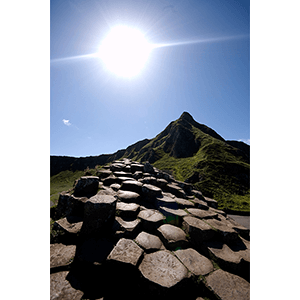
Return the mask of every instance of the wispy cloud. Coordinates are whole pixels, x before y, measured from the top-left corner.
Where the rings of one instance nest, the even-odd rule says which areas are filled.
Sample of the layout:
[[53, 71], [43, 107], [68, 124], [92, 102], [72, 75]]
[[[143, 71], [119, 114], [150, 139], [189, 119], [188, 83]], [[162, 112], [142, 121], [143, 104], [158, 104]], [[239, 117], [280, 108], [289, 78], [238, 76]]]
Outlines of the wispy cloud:
[[63, 119], [62, 121], [66, 126], [70, 126], [71, 124], [69, 120]]
[[250, 139], [239, 139], [239, 141], [241, 141], [249, 145], [250, 145]]

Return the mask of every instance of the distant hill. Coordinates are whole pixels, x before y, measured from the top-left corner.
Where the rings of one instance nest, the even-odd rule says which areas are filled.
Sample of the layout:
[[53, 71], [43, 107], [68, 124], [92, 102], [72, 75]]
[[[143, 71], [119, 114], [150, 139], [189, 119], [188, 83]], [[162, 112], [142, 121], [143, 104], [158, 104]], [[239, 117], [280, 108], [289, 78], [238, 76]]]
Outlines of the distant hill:
[[132, 160], [144, 162], [148, 160], [151, 164], [159, 169], [167, 171], [173, 175], [177, 180], [184, 181], [194, 184], [202, 193], [208, 197], [212, 197], [219, 201], [220, 208], [232, 208], [237, 209], [241, 207], [246, 210], [250, 209], [249, 203], [250, 183], [250, 146], [240, 141], [226, 141], [212, 129], [195, 121], [189, 113], [184, 112], [178, 120], [172, 122], [160, 133], [154, 139], [145, 139], [113, 154], [106, 154], [95, 156], [80, 158], [56, 156], [50, 156], [50, 165], [51, 176], [65, 170], [84, 170], [86, 167], [93, 168], [97, 165], [102, 165], [121, 158], [131, 158]]

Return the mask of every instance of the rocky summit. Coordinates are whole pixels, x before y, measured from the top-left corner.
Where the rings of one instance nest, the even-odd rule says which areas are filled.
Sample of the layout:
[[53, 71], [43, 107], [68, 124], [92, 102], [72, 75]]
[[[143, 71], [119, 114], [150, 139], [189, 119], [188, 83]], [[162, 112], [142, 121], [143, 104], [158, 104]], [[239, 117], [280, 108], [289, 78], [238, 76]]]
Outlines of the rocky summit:
[[233, 300], [250, 299], [250, 230], [242, 226], [228, 216], [225, 212], [218, 209], [218, 202], [205, 196], [190, 183], [186, 183], [175, 180], [173, 176], [152, 166], [149, 162], [142, 163], [126, 158], [112, 162], [102, 168], [96, 176], [83, 176], [76, 181], [72, 190], [60, 194], [57, 206], [52, 214], [52, 221], [50, 239], [50, 299], [173, 299], [195, 300], [200, 299], [214, 299]]

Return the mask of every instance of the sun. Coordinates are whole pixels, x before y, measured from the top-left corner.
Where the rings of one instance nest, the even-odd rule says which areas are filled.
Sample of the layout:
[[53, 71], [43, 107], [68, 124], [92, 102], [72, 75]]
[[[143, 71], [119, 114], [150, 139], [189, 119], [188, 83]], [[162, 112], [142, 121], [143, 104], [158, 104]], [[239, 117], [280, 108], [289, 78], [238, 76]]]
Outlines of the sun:
[[99, 56], [107, 67], [107, 69], [119, 76], [126, 77], [131, 77], [137, 75], [141, 70], [144, 66], [147, 60], [149, 55], [152, 48], [143, 35], [139, 30], [125, 26], [118, 26], [113, 28], [107, 36], [103, 41], [99, 49]]

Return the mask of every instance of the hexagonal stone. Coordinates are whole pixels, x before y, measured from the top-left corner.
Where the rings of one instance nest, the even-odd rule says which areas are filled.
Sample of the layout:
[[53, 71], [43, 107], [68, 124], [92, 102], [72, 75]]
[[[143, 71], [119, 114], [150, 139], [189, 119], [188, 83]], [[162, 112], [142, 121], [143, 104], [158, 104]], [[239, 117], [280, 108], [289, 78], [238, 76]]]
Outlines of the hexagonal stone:
[[172, 184], [168, 184], [167, 187], [168, 191], [177, 197], [182, 198], [186, 198], [186, 195], [183, 189], [178, 186], [178, 185], [171, 183]]
[[109, 186], [116, 183], [119, 184], [123, 181], [121, 179], [117, 177], [112, 174], [112, 175], [109, 176], [104, 179], [103, 180], [103, 185], [105, 186]]
[[123, 263], [130, 264], [134, 266], [136, 266], [139, 260], [143, 253], [143, 251], [133, 240], [129, 239], [121, 238], [118, 242], [107, 258], [107, 260], [115, 261]]
[[83, 223], [81, 218], [75, 217], [67, 217], [62, 219], [61, 219], [54, 222], [52, 230], [56, 231], [57, 236], [55, 237], [55, 241], [59, 241], [68, 244], [75, 244], [78, 238], [78, 234], [80, 231]]
[[217, 218], [218, 214], [209, 210], [204, 210], [196, 208], [189, 208], [187, 209], [190, 214], [198, 218], [203, 219]]
[[81, 230], [81, 233], [85, 235], [96, 235], [102, 232], [106, 229], [107, 225], [114, 221], [113, 220], [115, 215], [116, 205], [117, 200], [114, 196], [108, 195], [101, 195], [97, 194], [89, 199], [85, 204], [84, 209], [84, 215], [83, 222]]
[[136, 163], [132, 163], [131, 166], [131, 172], [134, 173], [138, 171], [143, 172], [144, 166], [143, 164]]
[[117, 177], [130, 177], [128, 178], [132, 177], [132, 173], [128, 172], [121, 171], [118, 171], [114, 172], [114, 175]]
[[226, 218], [227, 223], [226, 224], [231, 227], [236, 231], [238, 232], [238, 234], [247, 239], [249, 239], [250, 231], [251, 230], [243, 226], [237, 222], [233, 219], [229, 217]]
[[186, 247], [187, 245], [187, 240], [186, 235], [184, 231], [178, 227], [168, 224], [164, 224], [158, 228], [159, 236], [160, 236], [162, 241], [167, 249], [171, 249], [173, 250], [177, 248], [178, 247]]
[[94, 195], [97, 193], [99, 182], [99, 177], [95, 176], [82, 176], [77, 182], [75, 186], [74, 193], [74, 194], [76, 197], [81, 196], [88, 196]]
[[172, 199], [171, 197], [164, 194], [163, 196], [156, 199], [156, 207], [158, 208], [164, 206], [162, 207], [167, 207], [173, 209], [178, 209], [178, 204], [173, 197]]
[[195, 250], [191, 248], [187, 248], [189, 249], [175, 251], [174, 253], [179, 259], [187, 268], [190, 271], [195, 275], [197, 276], [201, 275], [205, 275], [213, 271], [214, 268], [212, 263], [209, 259], [204, 256], [200, 254]]
[[208, 210], [209, 208], [209, 207], [206, 202], [197, 198], [194, 198], [190, 200], [195, 204], [195, 208], [198, 208], [204, 210]]
[[200, 199], [200, 200], [204, 200], [207, 204], [209, 206], [216, 209], [218, 208], [218, 202], [215, 200], [211, 198], [205, 197], [204, 195], [204, 199]]
[[199, 246], [202, 242], [210, 239], [214, 237], [215, 236], [215, 232], [212, 228], [211, 226], [210, 226], [202, 220], [198, 218], [190, 216], [185, 216], [183, 222], [183, 226], [185, 233], [189, 235], [190, 237], [190, 241], [194, 244]]
[[51, 274], [50, 277], [50, 300], [58, 300], [62, 299], [67, 300], [80, 300], [82, 297], [84, 293], [78, 289], [74, 288], [74, 284], [71, 284], [67, 278], [68, 278], [69, 271], [63, 271], [65, 272], [60, 272]]
[[222, 242], [218, 241], [209, 241], [204, 243], [204, 244], [208, 249], [210, 253], [210, 254], [213, 258], [220, 266], [222, 268], [229, 271], [239, 271], [241, 268], [241, 257], [238, 253], [231, 250], [227, 245]]
[[157, 236], [147, 233], [143, 231], [137, 236], [135, 240], [142, 248], [148, 252], [151, 252], [156, 251], [161, 249], [165, 249], [162, 242], [161, 241]]
[[172, 224], [180, 227], [181, 226], [183, 217], [189, 215], [182, 209], [169, 209], [171, 208], [161, 206], [159, 209], [159, 210], [166, 218], [166, 220], [165, 220], [168, 224]]
[[207, 219], [206, 222], [214, 228], [217, 229], [218, 232], [222, 238], [224, 242], [230, 242], [236, 240], [238, 237], [238, 233], [232, 228], [226, 225], [226, 223], [219, 221], [215, 219]]
[[158, 251], [151, 254], [146, 254], [144, 258], [139, 267], [140, 271], [145, 278], [151, 282], [163, 287], [170, 288], [176, 285], [182, 280], [188, 276], [188, 271], [180, 261], [173, 255], [168, 251]]
[[152, 199], [162, 196], [162, 190], [160, 188], [150, 184], [143, 184], [142, 188], [142, 192], [144, 196], [144, 197]]
[[239, 300], [244, 299], [242, 300], [250, 299], [250, 284], [244, 279], [238, 276], [219, 269], [210, 274], [206, 279], [206, 282], [208, 286], [220, 299], [225, 300]]
[[130, 191], [125, 191], [119, 190], [117, 195], [118, 199], [122, 202], [131, 203], [139, 203], [140, 199], [140, 195], [137, 193]]
[[61, 244], [50, 244], [50, 268], [55, 268], [65, 266], [69, 266], [75, 257], [76, 247], [75, 245], [68, 245], [68, 246]]
[[182, 198], [175, 198], [175, 200], [177, 203], [179, 207], [179, 208], [183, 209], [187, 208], [191, 208], [195, 207], [195, 204], [189, 200], [186, 200]]
[[123, 171], [125, 169], [126, 165], [124, 164], [122, 163], [124, 162], [116, 162], [110, 165], [110, 170], [114, 172], [117, 171]]
[[156, 210], [152, 209], [146, 209], [139, 212], [138, 217], [139, 218], [142, 220], [142, 225], [144, 230], [147, 231], [152, 231], [159, 227], [159, 226], [163, 224], [163, 220], [166, 218], [163, 215]]
[[117, 202], [116, 210], [118, 215], [122, 218], [129, 219], [134, 219], [136, 218], [138, 214], [141, 206], [135, 203], [131, 203]]
[[142, 189], [142, 183], [136, 180], [127, 180], [123, 182], [121, 188], [123, 190], [130, 191], [138, 193], [141, 193]]
[[119, 217], [115, 217], [116, 222], [119, 224], [119, 230], [127, 232], [125, 233], [130, 236], [135, 234], [136, 232], [139, 228], [141, 221], [140, 219], [136, 219], [133, 221], [124, 221], [123, 219]]

